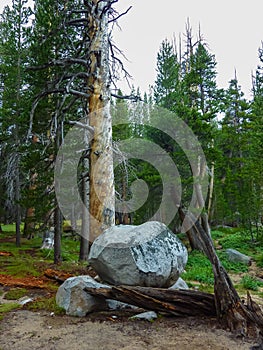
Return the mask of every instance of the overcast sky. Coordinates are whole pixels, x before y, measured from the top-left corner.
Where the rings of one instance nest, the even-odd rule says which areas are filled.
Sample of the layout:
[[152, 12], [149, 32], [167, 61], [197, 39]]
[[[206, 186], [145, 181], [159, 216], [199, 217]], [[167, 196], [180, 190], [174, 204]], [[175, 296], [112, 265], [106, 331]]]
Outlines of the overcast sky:
[[[154, 83], [156, 72], [156, 57], [162, 40], [166, 38], [170, 39], [174, 36], [178, 38], [179, 33], [184, 33], [186, 20], [190, 19], [194, 36], [198, 33], [199, 22], [202, 34], [209, 46], [210, 52], [216, 55], [218, 78], [219, 87], [228, 87], [228, 82], [234, 75], [234, 71], [236, 67], [239, 83], [248, 98], [251, 87], [251, 73], [256, 67], [259, 62], [258, 57], [258, 50], [263, 39], [263, 23], [262, 19], [263, 9], [263, 0], [243, 0], [188, 0], [184, 1], [168, 0], [119, 0], [117, 7], [120, 12], [125, 10], [132, 5], [132, 9], [118, 21], [122, 31], [116, 30], [114, 38], [115, 42], [128, 58], [129, 62], [125, 62], [127, 69], [133, 77], [133, 84], [140, 87], [142, 91], [147, 91], [149, 85]], [[5, 4], [10, 4], [12, 0], [1, 0], [0, 8], [1, 12]]]

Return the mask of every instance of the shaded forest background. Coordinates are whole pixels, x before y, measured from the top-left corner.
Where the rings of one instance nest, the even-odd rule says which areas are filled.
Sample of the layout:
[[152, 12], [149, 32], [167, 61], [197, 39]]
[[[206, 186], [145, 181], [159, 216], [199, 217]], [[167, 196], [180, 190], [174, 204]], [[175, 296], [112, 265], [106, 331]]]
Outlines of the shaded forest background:
[[[16, 222], [17, 245], [20, 245], [20, 235], [30, 238], [36, 230], [41, 232], [52, 227], [62, 227], [63, 219], [56, 201], [54, 186], [54, 164], [58, 150], [70, 128], [81, 119], [88, 118], [89, 76], [89, 62], [87, 45], [89, 33], [86, 24], [88, 3], [76, 0], [61, 1], [47, 0], [36, 0], [34, 10], [27, 6], [27, 1], [14, 0], [12, 7], [6, 7], [2, 14], [0, 24], [0, 75], [1, 79], [0, 94], [0, 156], [1, 160], [0, 177], [0, 223]], [[109, 59], [112, 87], [112, 116], [117, 119], [120, 111], [129, 123], [112, 128], [115, 152], [121, 140], [143, 138], [161, 146], [177, 164], [183, 185], [182, 198], [183, 207], [187, 208], [192, 197], [193, 179], [190, 167], [184, 153], [177, 144], [166, 135], [147, 126], [145, 122], [151, 119], [155, 105], [168, 109], [184, 121], [193, 131], [201, 144], [206, 157], [210, 184], [205, 210], [212, 225], [240, 226], [250, 231], [252, 240], [263, 240], [262, 211], [263, 190], [262, 165], [263, 132], [262, 128], [263, 92], [263, 46], [258, 51], [259, 62], [252, 77], [252, 100], [246, 99], [238, 82], [237, 74], [230, 78], [228, 89], [218, 88], [216, 81], [217, 73], [215, 56], [209, 50], [206, 42], [201, 33], [193, 34], [188, 22], [185, 33], [177, 44], [164, 39], [157, 56], [157, 73], [155, 85], [142, 96], [139, 88], [131, 87], [130, 96], [126, 98], [118, 88], [118, 80], [124, 76], [128, 79], [129, 75], [124, 69], [125, 61], [116, 45], [111, 42]], [[147, 221], [156, 211], [162, 199], [162, 183], [160, 175], [152, 165], [137, 159], [123, 161], [115, 170], [115, 186], [117, 198], [124, 203], [131, 198], [130, 186], [135, 179], [144, 179], [149, 187], [149, 195], [146, 203], [134, 213], [116, 212], [116, 223], [137, 224]], [[89, 149], [83, 153], [79, 166], [79, 190], [83, 199], [87, 195], [89, 178]], [[83, 212], [77, 212], [73, 204], [71, 220], [68, 224], [73, 231], [77, 221], [82, 219]], [[180, 232], [179, 220], [176, 215], [170, 226], [174, 232]], [[119, 15], [112, 13], [113, 18]]]

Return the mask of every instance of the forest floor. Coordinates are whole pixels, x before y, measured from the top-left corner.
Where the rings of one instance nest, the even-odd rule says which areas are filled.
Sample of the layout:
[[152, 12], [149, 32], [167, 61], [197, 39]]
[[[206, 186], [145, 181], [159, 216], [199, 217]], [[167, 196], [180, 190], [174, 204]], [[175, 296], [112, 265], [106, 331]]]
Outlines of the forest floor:
[[214, 318], [187, 317], [183, 318], [173, 317], [159, 317], [156, 321], [135, 320], [129, 319], [133, 314], [128, 311], [108, 311], [93, 313], [84, 318], [72, 317], [52, 311], [43, 310], [38, 306], [33, 310], [29, 307], [30, 303], [21, 306], [15, 305], [20, 299], [14, 300], [4, 299], [8, 293], [21, 290], [26, 286], [26, 294], [22, 299], [30, 298], [34, 300], [43, 300], [55, 295], [54, 286], [58, 284], [53, 278], [53, 282], [46, 275], [55, 276], [61, 279], [66, 277], [63, 272], [48, 269], [41, 278], [28, 277], [20, 278], [0, 274], [0, 289], [1, 293], [0, 304], [14, 305], [14, 309], [4, 315], [0, 323], [0, 350], [26, 350], [30, 349], [37, 350], [115, 350], [119, 349], [126, 350], [136, 350], [140, 349], [159, 350], [173, 349], [180, 350], [206, 350], [210, 349], [217, 350], [249, 350], [253, 344], [253, 340], [237, 338], [228, 331], [222, 329]]
[[[69, 317], [57, 307], [55, 301], [55, 295], [60, 282], [73, 275], [90, 274], [93, 278], [95, 273], [91, 268], [74, 262], [71, 251], [75, 251], [74, 261], [78, 260], [76, 242], [64, 241], [64, 257], [71, 260], [60, 265], [53, 265], [50, 252], [40, 250], [41, 238], [31, 242], [24, 239], [21, 249], [15, 247], [13, 235], [0, 237], [0, 350], [26, 350], [30, 349], [35, 350], [115, 350], [119, 349], [126, 350], [148, 349], [153, 350], [182, 350], [209, 350], [249, 350], [254, 344], [253, 340], [237, 338], [227, 330], [223, 330], [214, 318], [182, 317], [159, 317], [155, 321], [135, 320], [130, 319], [131, 312], [109, 311], [90, 314], [83, 318]], [[253, 261], [248, 270], [229, 274], [235, 284], [239, 285], [244, 275], [249, 274], [263, 280], [262, 268]], [[256, 292], [250, 290], [253, 299], [263, 307], [263, 289], [261, 284]], [[203, 284], [194, 279], [193, 286], [201, 289]], [[246, 291], [244, 288], [239, 290], [240, 296], [245, 297]], [[29, 298], [33, 300], [21, 306], [23, 301]], [[194, 257], [195, 265], [200, 259], [199, 255]], [[205, 269], [201, 277], [210, 272]], [[199, 275], [203, 270], [197, 270]]]
[[153, 322], [138, 320], [131, 320], [126, 316], [111, 313], [97, 314], [84, 318], [77, 318], [66, 316], [56, 316], [45, 311], [34, 312], [26, 310], [9, 312], [0, 323], [0, 350], [26, 350], [30, 349], [37, 350], [115, 350], [119, 349], [128, 350], [148, 349], [153, 350], [199, 350], [206, 350], [210, 349], [217, 350], [249, 350], [253, 342], [236, 338], [228, 332], [219, 328], [215, 319], [181, 318], [160, 318]]

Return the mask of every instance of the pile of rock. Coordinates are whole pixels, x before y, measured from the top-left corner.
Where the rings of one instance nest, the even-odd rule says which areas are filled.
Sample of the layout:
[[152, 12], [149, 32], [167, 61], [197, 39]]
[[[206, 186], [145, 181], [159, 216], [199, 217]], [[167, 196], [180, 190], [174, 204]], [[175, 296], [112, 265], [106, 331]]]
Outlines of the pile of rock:
[[[130, 307], [132, 306], [105, 300], [90, 295], [83, 289], [87, 287], [98, 288], [105, 288], [109, 287], [107, 283], [113, 285], [126, 285], [137, 286], [187, 288], [187, 286], [182, 279], [178, 280], [180, 275], [184, 270], [188, 258], [187, 249], [173, 232], [171, 232], [164, 224], [154, 221], [137, 226], [126, 225], [115, 226], [108, 229], [94, 241], [89, 254], [89, 262], [104, 284], [100, 284], [88, 276], [80, 276], [68, 279], [59, 287], [56, 298], [57, 304], [65, 309], [67, 314], [77, 316], [83, 316], [92, 311], [110, 308], [113, 305], [118, 308], [123, 307]], [[177, 280], [179, 282], [176, 287]]]

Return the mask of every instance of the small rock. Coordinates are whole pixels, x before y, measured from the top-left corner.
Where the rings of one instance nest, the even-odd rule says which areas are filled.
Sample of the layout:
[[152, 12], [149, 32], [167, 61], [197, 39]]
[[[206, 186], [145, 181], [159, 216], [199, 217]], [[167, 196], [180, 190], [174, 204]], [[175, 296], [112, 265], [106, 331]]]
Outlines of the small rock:
[[226, 253], [228, 257], [229, 261], [246, 264], [247, 265], [251, 265], [252, 261], [252, 258], [246, 255], [241, 253], [238, 251], [234, 249], [226, 249]]
[[156, 312], [152, 311], [148, 311], [148, 312], [141, 313], [133, 316], [129, 318], [132, 319], [143, 319], [149, 321], [153, 321], [153, 320], [158, 318], [158, 314], [157, 316]]
[[180, 277], [179, 277], [177, 281], [170, 287], [167, 289], [189, 289], [189, 288], [186, 282]]
[[94, 279], [89, 276], [83, 276], [71, 277], [66, 280], [58, 289], [56, 296], [56, 300], [57, 304], [65, 310], [67, 315], [82, 317], [89, 313], [93, 311], [106, 310], [108, 309], [106, 301], [101, 297], [95, 297], [91, 295], [84, 291], [84, 289], [89, 287], [94, 288], [109, 288], [109, 286], [98, 283]]
[[109, 309], [112, 310], [118, 310], [131, 309], [135, 309], [139, 307], [133, 305], [121, 302], [116, 300], [110, 299], [106, 299], [107, 304]]
[[20, 305], [24, 305], [28, 303], [33, 301], [33, 299], [27, 296], [25, 296], [21, 298], [18, 300], [18, 302]]

